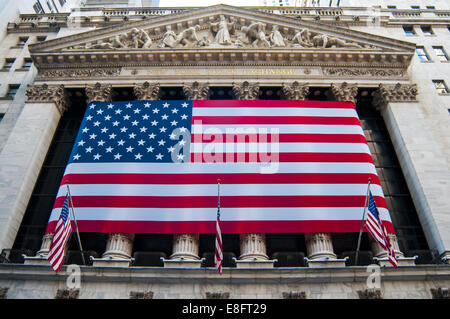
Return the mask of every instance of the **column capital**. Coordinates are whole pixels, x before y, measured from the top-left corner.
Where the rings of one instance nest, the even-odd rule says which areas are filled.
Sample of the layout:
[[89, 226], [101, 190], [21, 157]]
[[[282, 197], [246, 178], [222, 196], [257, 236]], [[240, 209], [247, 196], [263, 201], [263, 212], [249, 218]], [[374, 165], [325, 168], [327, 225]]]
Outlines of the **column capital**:
[[183, 87], [183, 91], [186, 96], [189, 100], [207, 100], [209, 97], [210, 90], [209, 85], [209, 83], [202, 84], [196, 81], [189, 85], [184, 85]]
[[358, 92], [358, 88], [357, 85], [351, 84], [346, 83], [348, 82], [343, 82], [341, 85], [331, 84], [331, 92], [333, 96], [333, 98], [337, 101], [348, 101], [352, 102], [356, 104], [356, 97]]
[[302, 84], [296, 81], [295, 81], [289, 85], [283, 85], [282, 90], [282, 92], [285, 98], [289, 100], [306, 100], [307, 97], [309, 93], [309, 87], [306, 83], [302, 83]]
[[238, 83], [240, 84], [233, 83], [233, 92], [238, 99], [241, 100], [254, 100], [258, 99], [260, 89], [259, 84], [259, 83], [252, 84], [247, 81], [242, 82], [244, 83]]
[[135, 85], [134, 88], [134, 93], [136, 96], [138, 100], [158, 100], [160, 97], [160, 85], [159, 83], [155, 83], [143, 82], [145, 83]]
[[51, 85], [43, 84], [41, 85], [29, 85], [26, 90], [27, 102], [32, 103], [54, 103], [57, 107], [61, 115], [67, 110], [69, 105], [67, 95], [66, 96], [64, 85]]
[[88, 85], [85, 90], [87, 97], [87, 102], [88, 104], [94, 101], [101, 102], [107, 102], [112, 100], [112, 86], [110, 85], [102, 85], [101, 83], [97, 82], [96, 84], [92, 85]]
[[374, 94], [373, 103], [377, 110], [381, 111], [388, 103], [397, 102], [415, 102], [418, 93], [417, 84], [402, 84], [398, 83], [394, 85], [390, 85], [380, 84], [378, 88]]

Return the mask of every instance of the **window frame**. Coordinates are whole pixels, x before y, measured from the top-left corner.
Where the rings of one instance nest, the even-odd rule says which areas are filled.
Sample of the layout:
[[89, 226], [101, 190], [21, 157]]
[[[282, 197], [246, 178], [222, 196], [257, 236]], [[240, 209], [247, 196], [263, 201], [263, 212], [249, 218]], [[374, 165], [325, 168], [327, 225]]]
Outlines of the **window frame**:
[[[432, 80], [434, 87], [436, 91], [439, 95], [446, 95], [450, 94], [450, 92], [447, 85], [444, 80], [440, 80], [440, 79], [438, 80]], [[440, 92], [439, 90], [444, 90]]]
[[6, 71], [10, 71], [13, 67], [16, 59], [14, 58], [6, 58], [2, 70]]
[[428, 36], [432, 36], [436, 34], [434, 32], [431, 25], [421, 25], [420, 28], [422, 32], [423, 35]]
[[[435, 54], [440, 62], [450, 62], [450, 59], [443, 46], [434, 46], [432, 47]], [[439, 53], [437, 52], [440, 51]]]
[[7, 98], [14, 99], [17, 93], [20, 88], [20, 84], [9, 84], [8, 86], [8, 90], [6, 96]]
[[[402, 27], [404, 32], [406, 36], [413, 36], [417, 35], [417, 34], [413, 25], [403, 25]], [[408, 29], [412, 30], [410, 31], [406, 30]]]
[[[421, 46], [417, 46], [416, 49], [416, 54], [421, 62], [432, 62], [428, 53], [425, 48], [426, 47]], [[421, 54], [419, 54], [419, 50], [421, 50], [424, 52]], [[423, 57], [426, 57], [426, 59], [421, 58]]]

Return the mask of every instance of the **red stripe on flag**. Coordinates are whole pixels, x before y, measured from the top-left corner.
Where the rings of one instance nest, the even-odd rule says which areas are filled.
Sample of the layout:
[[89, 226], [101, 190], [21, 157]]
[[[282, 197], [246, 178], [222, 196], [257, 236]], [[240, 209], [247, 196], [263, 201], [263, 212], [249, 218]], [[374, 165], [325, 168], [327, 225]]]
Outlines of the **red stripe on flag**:
[[192, 123], [201, 122], [202, 125], [225, 125], [229, 124], [236, 125], [309, 125], [356, 125], [361, 126], [360, 121], [354, 117], [325, 117], [303, 116], [192, 116]]
[[297, 108], [336, 108], [355, 109], [354, 103], [350, 102], [322, 101], [307, 101], [285, 100], [216, 100], [213, 101], [209, 100], [197, 100], [193, 101], [193, 108], [209, 107], [226, 108], [231, 108], [238, 107], [236, 108], [247, 107], [255, 107], [260, 108], [264, 107], [271, 108], [281, 107], [286, 108], [290, 107]]
[[[227, 221], [221, 220], [221, 233], [279, 233], [280, 231], [287, 233], [304, 233], [327, 232], [335, 232], [339, 233], [354, 232], [360, 228], [361, 220], [329, 220], [325, 221], [321, 220], [302, 220], [282, 221], [274, 220], [266, 221], [262, 220], [258, 221]], [[187, 222], [181, 221], [133, 221], [127, 220], [105, 221], [100, 221], [78, 220], [77, 223], [81, 232], [99, 232], [122, 233], [207, 233], [215, 234], [216, 229], [216, 221], [191, 221]], [[385, 221], [383, 223], [389, 233], [394, 233], [391, 222]], [[49, 223], [46, 233], [52, 233], [54, 229], [56, 220]]]
[[[217, 198], [213, 196], [72, 196], [73, 205], [78, 208], [91, 207], [133, 208], [214, 208], [217, 204]], [[263, 207], [364, 207], [365, 196], [224, 196], [222, 208]], [[373, 196], [379, 207], [387, 208], [384, 197]], [[56, 199], [54, 208], [61, 208], [65, 198], [61, 196]]]
[[[286, 143], [360, 143], [367, 144], [365, 137], [359, 134], [288, 134], [284, 133], [282, 134], [277, 134], [275, 142]], [[226, 143], [243, 142], [258, 142], [271, 143], [271, 135], [269, 131], [267, 135], [263, 135], [266, 140], [257, 139], [261, 137], [261, 134], [205, 134], [207, 133], [199, 134], [191, 134], [191, 143], [196, 143], [200, 142], [206, 143], [213, 142], [218, 140]]]
[[269, 153], [270, 155], [262, 153], [215, 153], [217, 154], [209, 153], [190, 153], [190, 161], [193, 163], [256, 163], [280, 162], [284, 163], [293, 162], [342, 162], [365, 163], [374, 163], [371, 155], [367, 153], [306, 153]]
[[226, 173], [182, 174], [112, 174], [68, 174], [64, 176], [61, 185], [66, 185], [66, 181], [70, 181], [71, 184], [158, 184], [162, 185], [183, 184], [191, 185], [206, 184], [216, 184], [219, 178], [227, 184], [366, 184], [370, 176], [372, 184], [381, 185], [378, 176], [374, 174], [356, 173], [288, 173], [269, 174], [249, 173]]

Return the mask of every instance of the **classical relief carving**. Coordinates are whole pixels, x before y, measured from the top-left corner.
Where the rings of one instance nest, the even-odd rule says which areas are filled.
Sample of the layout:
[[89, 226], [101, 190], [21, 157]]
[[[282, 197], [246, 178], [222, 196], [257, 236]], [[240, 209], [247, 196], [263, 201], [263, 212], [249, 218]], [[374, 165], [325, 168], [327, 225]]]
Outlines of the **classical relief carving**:
[[224, 15], [220, 15], [219, 20], [218, 22], [212, 23], [211, 22], [210, 27], [215, 36], [214, 39], [214, 43], [216, 43], [222, 45], [231, 45], [232, 43], [230, 34], [234, 34], [235, 30], [236, 22], [233, 17], [229, 23], [227, 20]]
[[326, 68], [322, 70], [324, 75], [339, 76], [339, 77], [344, 76], [362, 76], [383, 77], [402, 77], [405, 75], [405, 71], [402, 69], [372, 69], [350, 68]]
[[46, 84], [41, 85], [32, 85], [27, 87], [26, 94], [29, 102], [38, 103], [55, 103], [61, 114], [63, 114], [67, 109], [69, 104], [68, 103], [67, 95], [65, 94], [65, 90], [63, 85], [55, 86], [49, 86]]
[[271, 46], [276, 47], [285, 47], [286, 45], [286, 40], [279, 30], [277, 29], [280, 28], [276, 25], [273, 25], [271, 33], [269, 35], [269, 40], [271, 44]]
[[69, 69], [63, 70], [52, 70], [42, 71], [40, 74], [41, 77], [56, 78], [77, 78], [84, 77], [88, 78], [93, 77], [118, 76], [120, 73], [120, 69], [111, 69], [104, 68], [100, 69], [79, 69], [73, 70]]
[[245, 34], [251, 43], [252, 47], [270, 47], [270, 44], [265, 33], [265, 24], [264, 24], [260, 22], [252, 22], [249, 26], [245, 26], [241, 29]]
[[134, 93], [138, 100], [158, 100], [160, 96], [160, 85], [159, 83], [153, 84], [148, 83], [150, 82], [144, 82], [143, 84], [137, 85], [134, 88]]
[[127, 48], [125, 49], [134, 48], [149, 48], [153, 43], [146, 30], [134, 28], [129, 31], [119, 34], [112, 38], [103, 39], [98, 42], [89, 43], [73, 47], [75, 49], [112, 49]]
[[95, 83], [97, 84], [87, 86], [85, 90], [86, 94], [88, 98], [86, 103], [90, 103], [94, 101], [103, 102], [111, 101], [112, 97], [112, 87], [108, 85], [103, 85], [99, 83]]
[[296, 81], [289, 85], [283, 85], [282, 90], [283, 95], [286, 99], [291, 100], [306, 100], [307, 97], [309, 93], [309, 86], [305, 84], [300, 84], [300, 83]]
[[331, 84], [331, 91], [335, 100], [340, 101], [349, 101], [355, 103], [356, 103], [356, 98], [358, 91], [358, 89], [356, 85], [351, 85], [346, 82], [344, 82], [339, 86], [335, 84]]
[[100, 49], [104, 50], [161, 48], [194, 47], [198, 46], [215, 48], [226, 47], [268, 47], [315, 48], [325, 49], [336, 48], [370, 48], [370, 46], [304, 28], [300, 29], [285, 29], [284, 34], [279, 30], [280, 26], [276, 24], [271, 24], [270, 31], [266, 31], [267, 22], [252, 21], [248, 24], [245, 19], [237, 19], [232, 16], [220, 15], [217, 22], [200, 21], [197, 25], [189, 26], [177, 34], [170, 25], [165, 26], [166, 31], [160, 35], [159, 27], [144, 29], [133, 28], [129, 31], [97, 41], [74, 46], [68, 49]]
[[373, 103], [379, 111], [389, 103], [394, 102], [401, 102], [416, 101], [416, 97], [418, 93], [417, 86], [416, 84], [408, 85], [398, 83], [395, 85], [391, 86], [380, 84], [378, 90], [376, 90], [374, 94]]
[[196, 81], [189, 86], [185, 86], [183, 87], [183, 91], [186, 96], [189, 100], [207, 100], [209, 97], [209, 85], [207, 84], [201, 84]]
[[258, 98], [259, 94], [259, 85], [257, 84], [251, 84], [247, 81], [242, 82], [244, 83], [238, 84], [233, 83], [233, 92], [238, 99], [241, 100], [255, 100]]

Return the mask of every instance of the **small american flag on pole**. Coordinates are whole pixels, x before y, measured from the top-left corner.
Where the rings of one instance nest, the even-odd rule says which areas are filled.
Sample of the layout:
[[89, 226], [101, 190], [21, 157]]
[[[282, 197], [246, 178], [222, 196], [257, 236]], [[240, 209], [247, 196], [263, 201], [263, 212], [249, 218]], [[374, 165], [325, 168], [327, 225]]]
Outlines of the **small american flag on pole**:
[[218, 207], [216, 225], [216, 232], [215, 253], [215, 266], [218, 270], [221, 275], [222, 273], [223, 249], [220, 225], [220, 180], [218, 180]]
[[69, 211], [69, 194], [66, 194], [61, 213], [57, 222], [55, 229], [55, 233], [51, 244], [49, 253], [47, 258], [55, 272], [59, 271], [64, 261], [64, 254], [65, 246], [72, 232], [71, 218]]
[[394, 249], [392, 247], [386, 230], [379, 216], [378, 210], [371, 192], [369, 190], [368, 215], [365, 224], [367, 230], [372, 236], [381, 246], [388, 254], [389, 261], [396, 269], [398, 266], [398, 262], [396, 258]]

